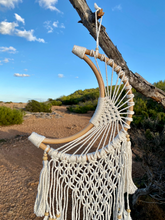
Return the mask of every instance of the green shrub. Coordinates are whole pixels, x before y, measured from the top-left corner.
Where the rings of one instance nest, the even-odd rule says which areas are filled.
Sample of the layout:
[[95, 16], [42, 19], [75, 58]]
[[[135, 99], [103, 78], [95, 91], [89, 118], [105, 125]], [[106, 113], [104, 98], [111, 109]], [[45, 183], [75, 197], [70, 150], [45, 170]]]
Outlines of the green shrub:
[[51, 103], [46, 104], [46, 103], [39, 102], [35, 100], [32, 100], [28, 101], [28, 103], [25, 108], [26, 111], [35, 112], [51, 112], [51, 105], [52, 107]]
[[153, 85], [162, 90], [165, 92], [165, 79], [164, 81], [160, 80], [159, 82], [153, 84]]
[[0, 108], [0, 125], [6, 125], [21, 124], [23, 121], [24, 112], [21, 111], [16, 109], [13, 109], [3, 106], [1, 107]]
[[[138, 128], [142, 127], [145, 129], [149, 129], [154, 132], [156, 131], [161, 132], [163, 130], [165, 122], [165, 111], [163, 107], [158, 103], [150, 98], [148, 98], [143, 95], [139, 93], [134, 89], [132, 89], [133, 92], [135, 96], [134, 99], [135, 104], [134, 108], [135, 114], [133, 117], [133, 124], [137, 126]], [[164, 81], [160, 81], [156, 83], [153, 84], [164, 91], [165, 91], [165, 79]]]
[[0, 139], [0, 143], [3, 143], [7, 141], [4, 139]]
[[144, 129], [150, 129], [152, 131], [156, 131], [157, 130], [157, 126], [159, 122], [157, 121], [159, 120], [154, 120], [151, 118], [146, 118], [142, 120], [141, 124]]
[[60, 101], [53, 100], [50, 102], [52, 105], [53, 106], [61, 106], [62, 104], [62, 102]]
[[136, 127], [140, 127], [142, 122], [144, 118], [145, 117], [141, 116], [133, 115], [133, 120], [132, 124], [138, 126]]
[[81, 113], [87, 113], [89, 111], [94, 111], [97, 105], [97, 100], [93, 100], [95, 101], [87, 101], [83, 103], [79, 103], [78, 105], [73, 105], [67, 108], [70, 112]]
[[6, 104], [11, 104], [13, 102], [11, 101], [7, 102], [4, 103]]
[[75, 105], [81, 102], [91, 101], [97, 99], [99, 96], [99, 88], [95, 88], [97, 89], [85, 89], [84, 91], [80, 90], [78, 90], [71, 94], [67, 96], [63, 96], [55, 100], [60, 101], [63, 103], [61, 104], [68, 105]]
[[154, 137], [153, 132], [150, 131], [150, 129], [146, 129], [145, 133], [145, 137], [149, 140], [152, 140]]

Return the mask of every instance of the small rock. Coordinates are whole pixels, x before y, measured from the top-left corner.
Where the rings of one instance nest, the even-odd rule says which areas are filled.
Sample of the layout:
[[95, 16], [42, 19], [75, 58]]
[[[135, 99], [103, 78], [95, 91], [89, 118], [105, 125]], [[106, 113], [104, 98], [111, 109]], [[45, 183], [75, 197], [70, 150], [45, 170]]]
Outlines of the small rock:
[[39, 184], [39, 182], [32, 182], [28, 183], [28, 186], [35, 186]]
[[13, 215], [13, 211], [9, 211], [8, 214], [9, 215]]

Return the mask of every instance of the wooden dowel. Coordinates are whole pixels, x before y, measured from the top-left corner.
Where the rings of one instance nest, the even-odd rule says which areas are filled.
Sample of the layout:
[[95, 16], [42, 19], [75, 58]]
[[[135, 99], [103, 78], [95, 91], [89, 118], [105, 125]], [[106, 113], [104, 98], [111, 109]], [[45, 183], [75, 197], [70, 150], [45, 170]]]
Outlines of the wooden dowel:
[[98, 70], [92, 61], [91, 61], [85, 54], [83, 58], [86, 62], [89, 66], [90, 66], [94, 73], [97, 79], [100, 91], [100, 97], [103, 97], [101, 98], [105, 97], [104, 92], [105, 88], [104, 83], [102, 77], [99, 72]]
[[68, 137], [57, 139], [53, 139], [45, 138], [42, 142], [42, 143], [49, 144], [57, 144], [64, 143], [74, 140], [79, 137], [88, 132], [94, 125], [91, 123], [89, 123], [85, 128], [76, 134]]

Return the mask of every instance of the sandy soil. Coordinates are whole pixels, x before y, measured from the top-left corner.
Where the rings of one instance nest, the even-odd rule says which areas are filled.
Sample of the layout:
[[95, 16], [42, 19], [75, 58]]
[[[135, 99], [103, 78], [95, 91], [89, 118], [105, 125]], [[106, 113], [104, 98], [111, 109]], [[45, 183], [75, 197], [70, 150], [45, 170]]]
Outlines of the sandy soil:
[[[38, 149], [27, 140], [28, 136], [34, 131], [38, 133], [47, 137], [58, 138], [66, 137], [76, 133], [84, 128], [88, 123], [93, 113], [83, 114], [84, 115], [73, 114], [69, 114], [66, 109], [66, 107], [54, 107], [53, 111], [54, 110], [63, 116], [60, 118], [46, 119], [36, 118], [33, 116], [25, 120], [22, 125], [4, 126], [0, 126], [0, 153], [1, 157], [0, 162], [0, 220], [24, 220], [22, 219], [31, 220], [29, 219], [36, 220], [43, 219], [36, 217], [33, 213], [33, 208], [37, 191], [37, 187], [39, 178], [39, 174], [41, 170], [42, 166], [42, 159], [43, 151], [40, 149]], [[138, 167], [133, 165], [133, 175], [137, 175], [142, 172]]]
[[47, 137], [58, 138], [66, 137], [76, 133], [84, 128], [88, 123], [93, 113], [85, 114], [86, 115], [69, 114], [66, 109], [66, 107], [54, 107], [53, 111], [54, 110], [58, 112], [63, 117], [59, 118], [47, 119], [37, 118], [33, 116], [27, 119], [20, 125], [4, 126], [0, 126], [0, 153], [1, 157], [0, 162], [0, 220], [14, 220], [18, 219], [20, 220], [24, 219], [28, 220], [33, 219], [37, 220], [43, 218], [37, 218], [33, 213], [33, 208], [36, 195], [39, 176], [42, 166], [42, 161], [43, 151], [37, 148], [28, 141], [28, 136], [34, 131], [38, 133]]
[[61, 106], [63, 107], [53, 107], [53, 111], [55, 111], [61, 115], [63, 117], [59, 118], [46, 119], [40, 118], [36, 118], [35, 116], [31, 116], [31, 117], [26, 119], [21, 125], [1, 126], [0, 127], [0, 139], [3, 139], [15, 137], [17, 135], [29, 135], [34, 131], [39, 134], [43, 135], [47, 137], [57, 138], [66, 137], [78, 132], [79, 131], [83, 129], [88, 123], [92, 115], [92, 113], [84, 114], [72, 114], [68, 113], [66, 107]]

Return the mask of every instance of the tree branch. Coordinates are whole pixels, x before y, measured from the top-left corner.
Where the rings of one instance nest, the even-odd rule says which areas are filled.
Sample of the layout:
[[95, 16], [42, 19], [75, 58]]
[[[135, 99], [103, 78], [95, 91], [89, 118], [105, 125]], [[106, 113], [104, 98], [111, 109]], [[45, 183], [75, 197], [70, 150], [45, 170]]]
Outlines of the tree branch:
[[[148, 82], [141, 76], [137, 73], [133, 73], [128, 67], [126, 62], [123, 58], [121, 54], [111, 40], [106, 32], [106, 30], [104, 26], [102, 26], [99, 37], [100, 46], [108, 57], [114, 60], [116, 64], [120, 65], [125, 72], [126, 75], [129, 79], [130, 84], [139, 92], [143, 94], [145, 96], [153, 99], [159, 103], [165, 108], [165, 92], [157, 88], [150, 83]], [[87, 28], [91, 36], [96, 40], [95, 22], [94, 14], [89, 7], [86, 2], [86, 0], [69, 0], [78, 13], [81, 19], [81, 23]]]
[[141, 196], [148, 195], [152, 190], [152, 183], [150, 183], [146, 188], [142, 188], [137, 190], [136, 191], [133, 195], [132, 200], [132, 205], [134, 206], [137, 202], [139, 197]]

